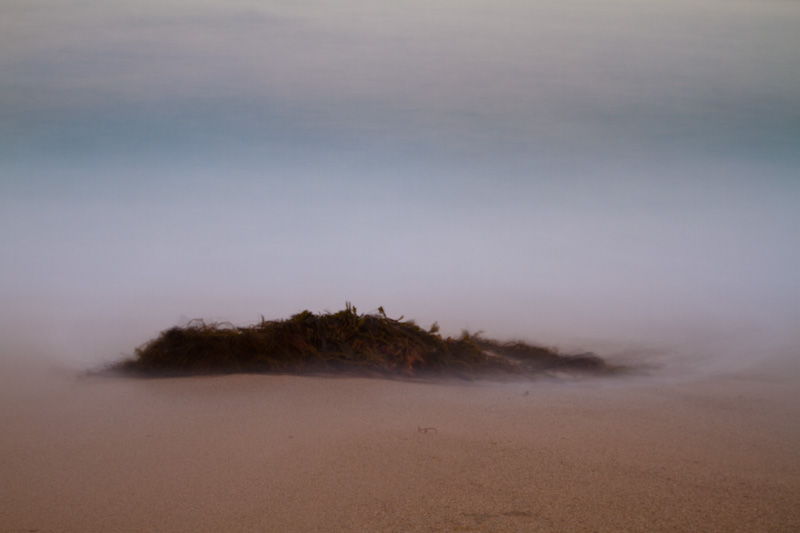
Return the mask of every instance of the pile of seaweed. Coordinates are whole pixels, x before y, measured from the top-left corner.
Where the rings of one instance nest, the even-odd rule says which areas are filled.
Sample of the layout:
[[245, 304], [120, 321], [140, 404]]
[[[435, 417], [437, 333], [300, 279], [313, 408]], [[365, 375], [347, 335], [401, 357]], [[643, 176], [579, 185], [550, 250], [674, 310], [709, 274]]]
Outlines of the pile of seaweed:
[[503, 343], [463, 331], [459, 338], [441, 338], [436, 322], [429, 330], [422, 329], [411, 320], [389, 318], [381, 307], [376, 314], [358, 314], [357, 309], [348, 302], [343, 310], [333, 313], [316, 314], [306, 310], [285, 320], [265, 321], [243, 328], [227, 323], [207, 323], [197, 320], [161, 332], [159, 336], [136, 349], [134, 357], [117, 364], [116, 370], [152, 375], [189, 375], [249, 372], [283, 373], [351, 372], [371, 374], [417, 376], [432, 375], [450, 375], [472, 378], [489, 373], [502, 374], [528, 374], [550, 371], [609, 372], [614, 370], [595, 354], [561, 355], [556, 350], [519, 342]]

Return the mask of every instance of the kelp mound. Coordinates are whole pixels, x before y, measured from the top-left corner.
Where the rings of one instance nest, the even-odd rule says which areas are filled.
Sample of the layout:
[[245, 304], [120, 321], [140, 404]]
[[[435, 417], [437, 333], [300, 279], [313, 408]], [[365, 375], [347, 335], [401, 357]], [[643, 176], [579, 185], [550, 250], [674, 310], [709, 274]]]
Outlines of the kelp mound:
[[355, 306], [347, 303], [346, 308], [335, 313], [316, 314], [306, 310], [285, 320], [265, 321], [242, 329], [227, 323], [206, 323], [197, 319], [182, 327], [173, 327], [137, 349], [134, 357], [117, 365], [118, 370], [157, 375], [185, 375], [246, 372], [304, 373], [343, 371], [385, 374], [416, 375], [432, 374], [471, 377], [488, 372], [519, 374], [556, 370], [606, 372], [612, 370], [604, 361], [592, 354], [565, 356], [554, 350], [519, 342], [504, 343], [463, 332], [459, 338], [441, 338], [436, 323], [427, 331], [410, 321], [389, 318], [381, 307], [376, 314], [358, 314]]

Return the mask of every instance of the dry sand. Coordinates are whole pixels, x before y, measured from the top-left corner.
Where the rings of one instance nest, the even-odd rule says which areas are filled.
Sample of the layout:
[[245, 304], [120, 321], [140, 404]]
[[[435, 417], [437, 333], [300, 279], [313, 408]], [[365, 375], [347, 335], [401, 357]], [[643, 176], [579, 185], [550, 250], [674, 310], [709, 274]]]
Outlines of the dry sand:
[[377, 379], [242, 375], [175, 379], [83, 377], [67, 372], [22, 371], [6, 361], [0, 395], [0, 532], [194, 531], [800, 531], [800, 397], [795, 376], [774, 368], [680, 382], [650, 380], [592, 381], [580, 383], [420, 383]]

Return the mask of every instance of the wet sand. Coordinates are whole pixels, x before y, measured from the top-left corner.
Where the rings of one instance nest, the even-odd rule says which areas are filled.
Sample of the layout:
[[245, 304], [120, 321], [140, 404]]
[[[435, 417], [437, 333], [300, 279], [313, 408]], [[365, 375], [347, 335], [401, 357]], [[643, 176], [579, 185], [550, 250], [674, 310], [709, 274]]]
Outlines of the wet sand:
[[800, 531], [800, 395], [796, 377], [766, 366], [764, 370], [678, 382], [590, 380], [578, 383], [420, 383], [379, 379], [241, 375], [174, 379], [83, 377], [64, 371], [4, 373], [0, 401], [0, 531]]

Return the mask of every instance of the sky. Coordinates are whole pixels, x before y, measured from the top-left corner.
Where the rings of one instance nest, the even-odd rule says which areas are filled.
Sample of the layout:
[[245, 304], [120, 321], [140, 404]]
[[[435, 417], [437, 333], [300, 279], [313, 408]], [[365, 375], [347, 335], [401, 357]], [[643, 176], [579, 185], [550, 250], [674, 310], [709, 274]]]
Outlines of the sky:
[[800, 343], [800, 109], [800, 3], [790, 0], [500, 0], [308, 1], [188, 0], [105, 2], [98, 0], [2, 0], [0, 11], [0, 288], [3, 350], [36, 351], [86, 366], [116, 359], [167, 328], [196, 318], [247, 324], [302, 311], [337, 311], [349, 300], [363, 313], [383, 306], [390, 316], [414, 318], [424, 327], [438, 320], [444, 334], [481, 329], [488, 336], [587, 348], [611, 342], [668, 346], [747, 334]]

